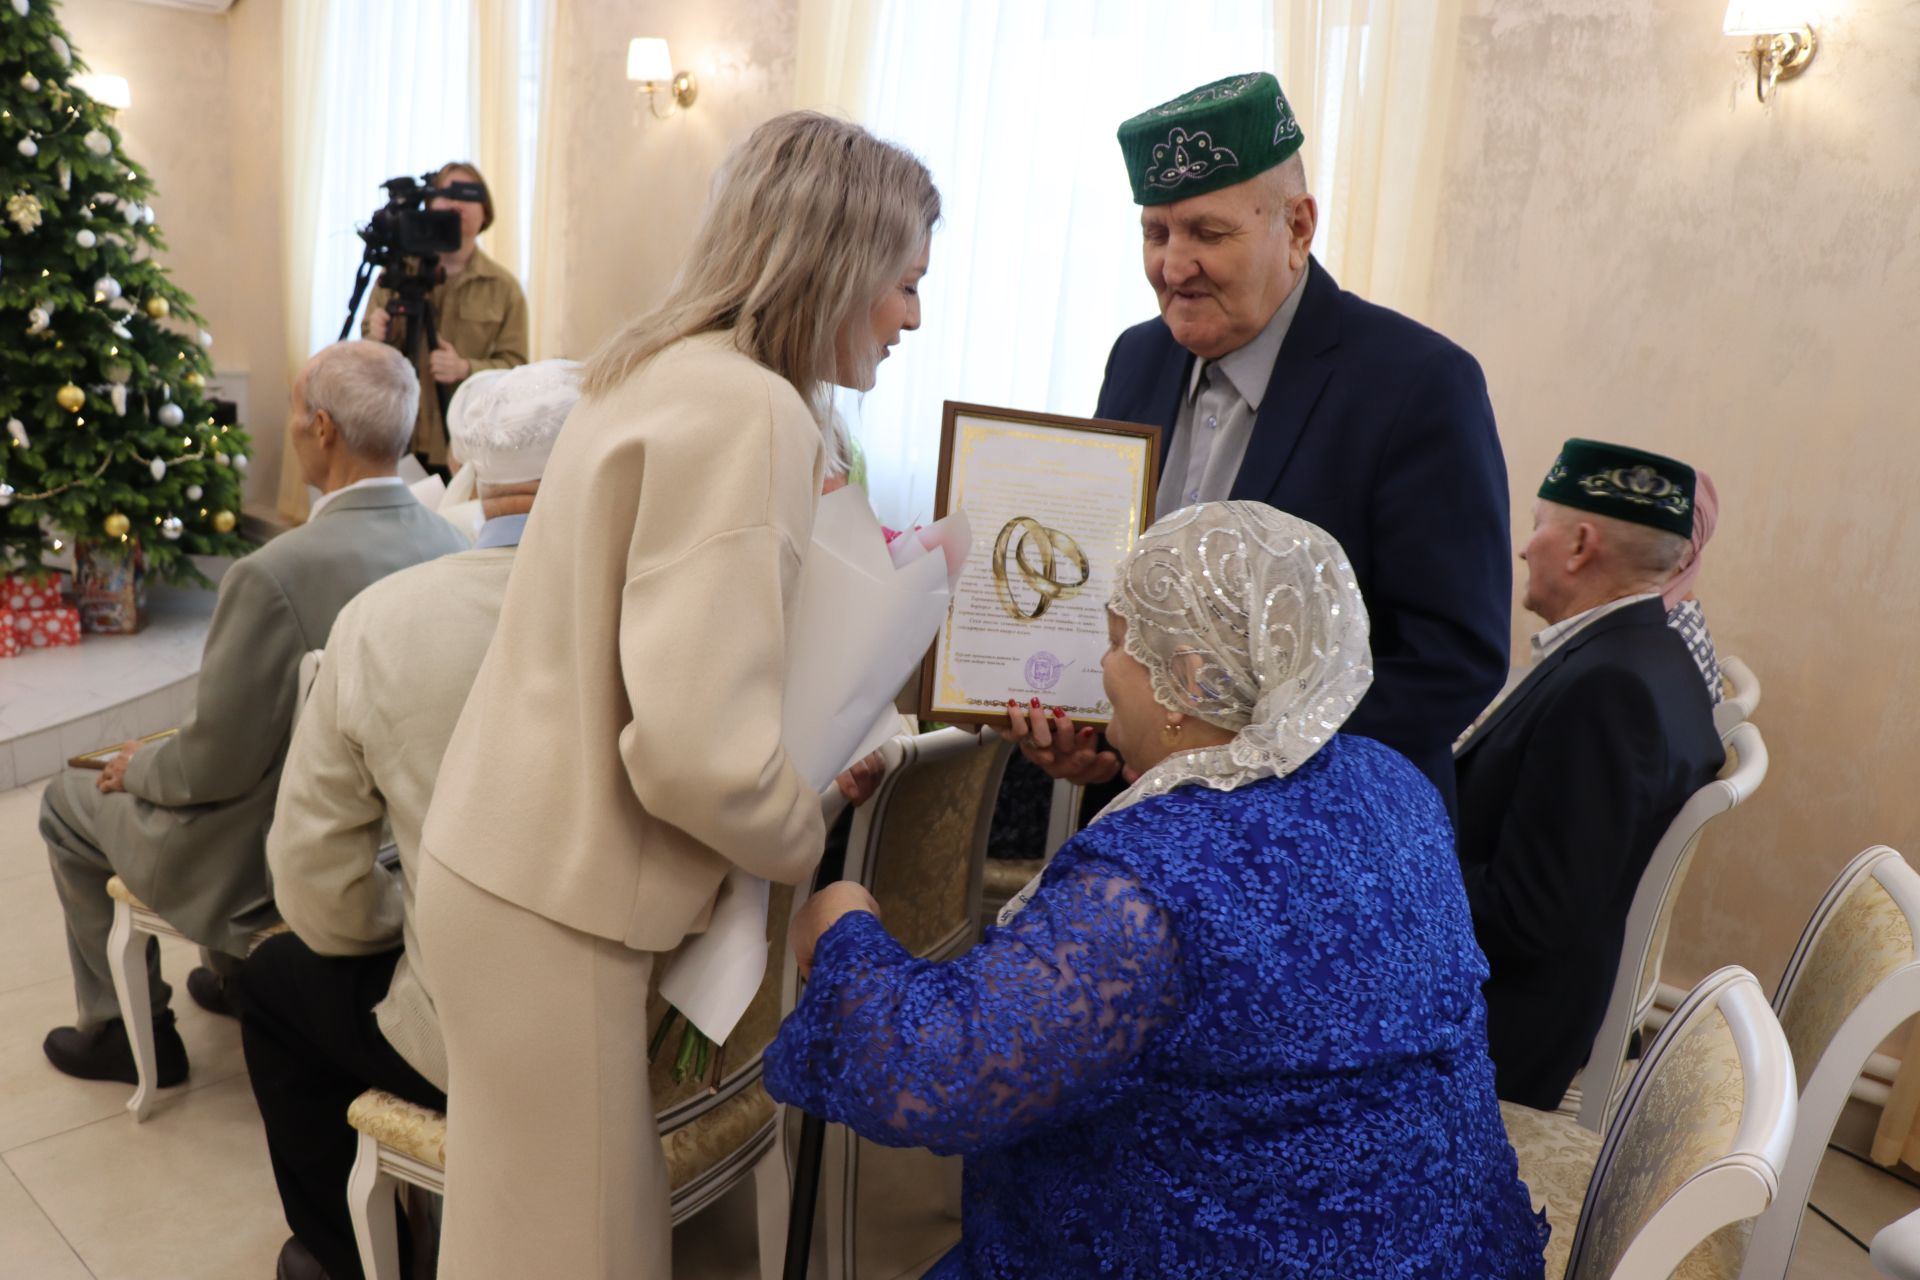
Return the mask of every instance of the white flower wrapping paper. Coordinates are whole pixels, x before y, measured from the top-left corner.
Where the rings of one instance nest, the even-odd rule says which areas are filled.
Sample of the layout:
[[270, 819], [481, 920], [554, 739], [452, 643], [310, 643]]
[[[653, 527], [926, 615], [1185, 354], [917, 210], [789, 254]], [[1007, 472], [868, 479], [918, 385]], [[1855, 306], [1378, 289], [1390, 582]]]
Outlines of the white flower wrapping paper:
[[[841, 772], [891, 738], [899, 726], [893, 698], [922, 659], [942, 623], [972, 539], [964, 512], [898, 537], [890, 548], [862, 490], [849, 486], [821, 498], [803, 570], [783, 705], [784, 745], [795, 770], [824, 800]], [[751, 1002], [766, 972], [768, 884], [736, 867], [723, 882], [707, 929], [676, 950], [659, 985], [662, 996], [714, 1043], [724, 1042]]]

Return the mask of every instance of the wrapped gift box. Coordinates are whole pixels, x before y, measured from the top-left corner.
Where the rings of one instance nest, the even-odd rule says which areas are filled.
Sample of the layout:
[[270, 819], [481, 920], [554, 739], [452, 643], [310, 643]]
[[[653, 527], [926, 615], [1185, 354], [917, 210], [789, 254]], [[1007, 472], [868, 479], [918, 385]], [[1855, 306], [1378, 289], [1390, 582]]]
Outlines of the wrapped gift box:
[[20, 642], [11, 627], [0, 628], [0, 659], [8, 658], [18, 655], [20, 651]]
[[76, 645], [80, 643], [81, 630], [79, 610], [75, 606], [65, 605], [47, 609], [0, 609], [0, 631], [13, 640], [16, 653], [28, 650]]
[[36, 610], [57, 608], [66, 604], [64, 575], [57, 571], [49, 571], [43, 574], [30, 576], [12, 575], [0, 577], [0, 609], [15, 610]]

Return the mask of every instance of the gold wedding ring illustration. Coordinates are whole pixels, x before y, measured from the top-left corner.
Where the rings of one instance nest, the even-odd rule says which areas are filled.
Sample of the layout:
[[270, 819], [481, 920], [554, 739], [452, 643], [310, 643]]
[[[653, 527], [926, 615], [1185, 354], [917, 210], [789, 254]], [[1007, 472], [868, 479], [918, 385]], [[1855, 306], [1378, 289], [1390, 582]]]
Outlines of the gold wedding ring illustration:
[[[1047, 528], [1032, 518], [1021, 516], [1009, 521], [998, 533], [993, 553], [992, 574], [998, 599], [1010, 616], [1020, 622], [1040, 619], [1054, 601], [1072, 595], [1089, 581], [1090, 569], [1087, 557], [1070, 534]], [[1025, 585], [1039, 596], [1031, 612], [1024, 611], [1015, 599], [1008, 573], [1009, 549], [1012, 559]], [[1057, 568], [1069, 565], [1077, 572], [1077, 579], [1063, 582], [1057, 575]], [[1030, 547], [1038, 563], [1030, 562], [1027, 554]]]

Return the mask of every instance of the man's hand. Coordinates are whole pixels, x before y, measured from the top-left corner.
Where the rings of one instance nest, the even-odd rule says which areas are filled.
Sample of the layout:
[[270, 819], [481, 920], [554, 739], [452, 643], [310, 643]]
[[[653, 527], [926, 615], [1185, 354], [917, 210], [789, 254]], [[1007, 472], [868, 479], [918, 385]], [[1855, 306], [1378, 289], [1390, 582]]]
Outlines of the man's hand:
[[876, 751], [854, 764], [836, 778], [836, 783], [850, 805], [857, 807], [872, 796], [884, 776], [885, 768], [882, 754]]
[[879, 905], [864, 887], [854, 881], [837, 881], [811, 895], [795, 917], [789, 929], [791, 944], [803, 978], [809, 973], [818, 941], [840, 918], [852, 912], [864, 911], [880, 917]]
[[1060, 709], [1045, 710], [1036, 699], [1029, 708], [1009, 701], [1009, 728], [994, 727], [994, 732], [1017, 745], [1024, 757], [1055, 779], [1083, 787], [1101, 784], [1111, 780], [1120, 770], [1120, 762], [1115, 752], [1099, 750], [1099, 735], [1091, 728], [1076, 728]]
[[391, 319], [389, 313], [383, 308], [368, 310], [366, 321], [366, 339], [377, 342], [386, 342], [389, 336]]
[[466, 378], [471, 370], [470, 362], [459, 354], [443, 336], [438, 339], [438, 345], [429, 357], [429, 369], [434, 379], [441, 383], [456, 383]]
[[124, 778], [132, 757], [142, 744], [136, 740], [130, 740], [122, 743], [119, 751], [107, 764], [96, 784], [100, 792], [109, 794], [124, 791]]

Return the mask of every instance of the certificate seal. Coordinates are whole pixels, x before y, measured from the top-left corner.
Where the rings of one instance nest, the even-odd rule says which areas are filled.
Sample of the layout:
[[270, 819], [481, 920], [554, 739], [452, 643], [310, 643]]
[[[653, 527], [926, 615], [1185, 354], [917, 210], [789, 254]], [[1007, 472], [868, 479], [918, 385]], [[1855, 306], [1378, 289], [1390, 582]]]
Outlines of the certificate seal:
[[1063, 664], [1051, 653], [1043, 650], [1035, 653], [1025, 662], [1024, 672], [1029, 686], [1040, 691], [1050, 691], [1058, 682], [1063, 670]]

